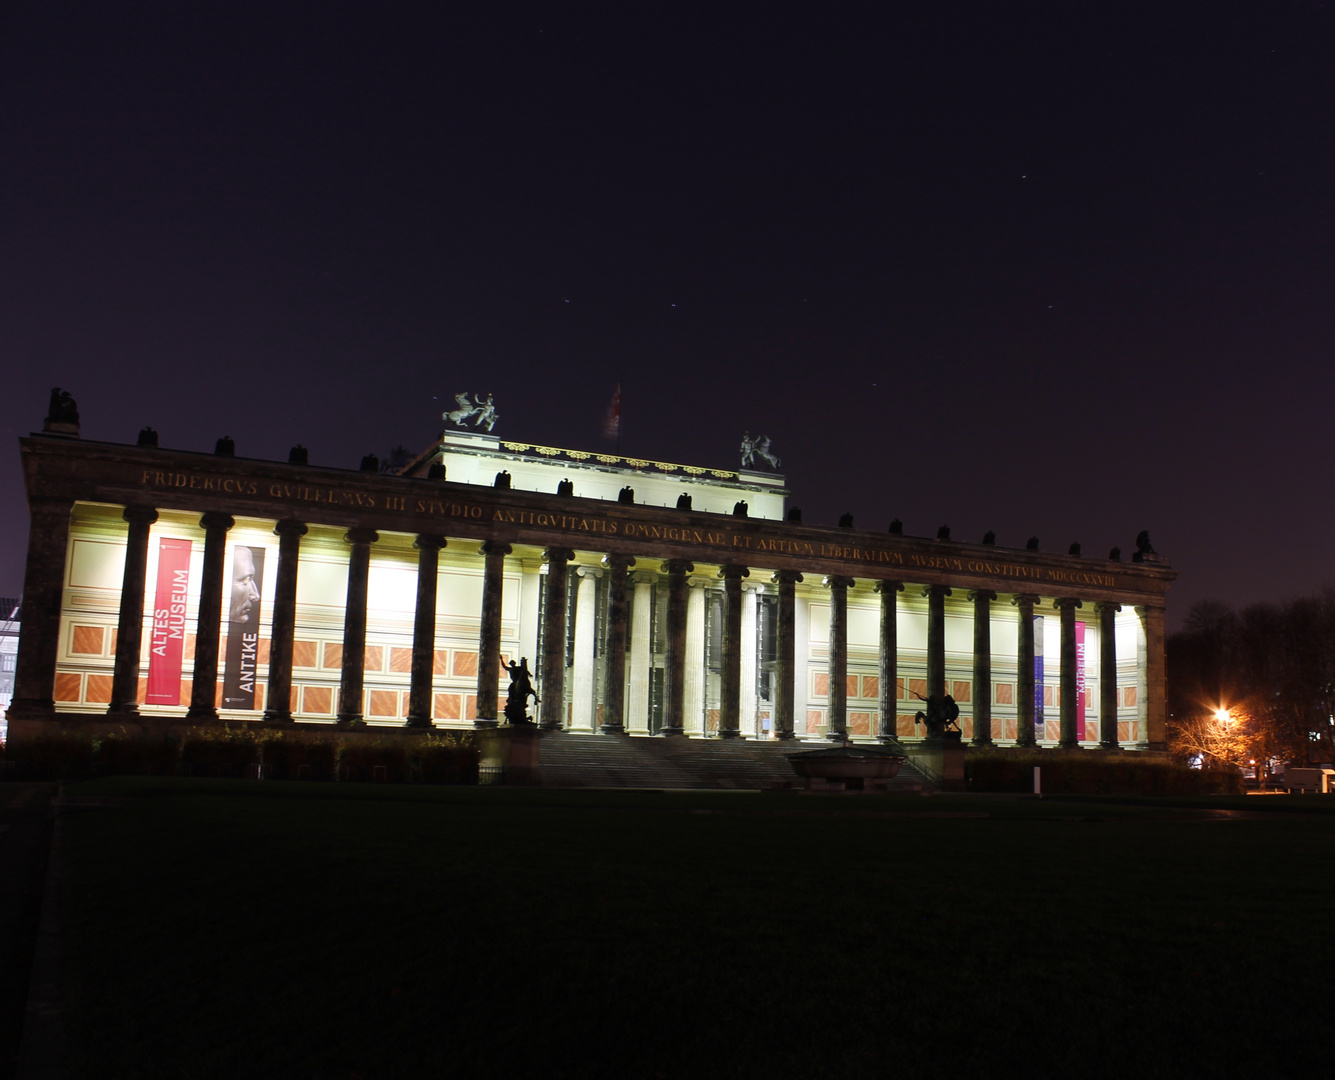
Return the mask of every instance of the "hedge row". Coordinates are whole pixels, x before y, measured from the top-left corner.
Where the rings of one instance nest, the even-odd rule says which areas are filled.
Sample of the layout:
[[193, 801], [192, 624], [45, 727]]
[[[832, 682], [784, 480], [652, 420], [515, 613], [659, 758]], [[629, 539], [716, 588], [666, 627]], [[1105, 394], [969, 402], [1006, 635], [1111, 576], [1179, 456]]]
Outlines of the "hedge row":
[[184, 732], [150, 735], [121, 731], [96, 736], [71, 732], [44, 734], [11, 742], [0, 749], [8, 775], [21, 779], [74, 779], [108, 775], [256, 776], [255, 766], [264, 766], [263, 775], [270, 779], [377, 780], [400, 783], [477, 784], [479, 751], [471, 734], [430, 734], [411, 738], [369, 735], [349, 735], [278, 731], [223, 724], [216, 728], [190, 729]]
[[1014, 754], [981, 754], [970, 752], [965, 757], [965, 772], [968, 790], [980, 792], [1031, 792], [1033, 788], [1033, 768], [1041, 766], [1041, 791], [1050, 794], [1133, 794], [1156, 795], [1196, 794], [1241, 794], [1242, 776], [1235, 770], [1204, 770], [1155, 759], [1137, 761], [1118, 758], [1108, 759], [1092, 755]]

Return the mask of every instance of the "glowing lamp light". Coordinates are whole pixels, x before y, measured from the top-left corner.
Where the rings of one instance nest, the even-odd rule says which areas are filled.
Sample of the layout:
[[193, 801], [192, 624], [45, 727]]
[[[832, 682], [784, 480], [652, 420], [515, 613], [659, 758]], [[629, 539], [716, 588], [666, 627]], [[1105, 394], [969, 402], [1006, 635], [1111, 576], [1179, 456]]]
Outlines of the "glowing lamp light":
[[1215, 719], [1221, 723], [1227, 724], [1231, 718], [1230, 715], [1229, 710], [1221, 708], [1215, 712]]

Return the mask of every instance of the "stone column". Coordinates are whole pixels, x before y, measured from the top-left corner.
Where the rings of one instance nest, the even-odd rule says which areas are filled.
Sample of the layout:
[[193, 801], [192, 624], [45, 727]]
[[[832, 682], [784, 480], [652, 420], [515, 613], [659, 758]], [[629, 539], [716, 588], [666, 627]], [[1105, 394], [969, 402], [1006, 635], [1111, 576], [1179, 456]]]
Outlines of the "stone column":
[[1078, 748], [1081, 734], [1076, 731], [1078, 711], [1077, 661], [1076, 648], [1075, 610], [1082, 606], [1081, 600], [1071, 598], [1058, 598], [1053, 605], [1060, 613], [1060, 675], [1059, 746], [1064, 749]]
[[764, 586], [747, 584], [742, 586], [742, 603], [740, 633], [739, 696], [739, 724], [741, 733], [745, 738], [758, 736], [757, 713], [758, 639], [757, 630], [758, 594]]
[[795, 641], [795, 585], [803, 581], [803, 575], [794, 571], [779, 571], [772, 576], [772, 582], [778, 586], [776, 665], [774, 684], [774, 732], [777, 739], [790, 740], [794, 738]]
[[660, 733], [665, 736], [683, 735], [684, 731], [683, 722], [685, 714], [685, 678], [687, 647], [687, 575], [694, 570], [693, 564], [687, 560], [673, 559], [663, 565], [668, 574], [668, 594], [667, 603], [663, 725]]
[[596, 723], [595, 676], [597, 581], [602, 571], [589, 566], [578, 566], [575, 571], [579, 579], [576, 597], [571, 730], [583, 733], [592, 733]]
[[565, 656], [567, 621], [567, 563], [576, 555], [572, 549], [550, 548], [543, 553], [548, 566], [543, 629], [543, 655], [542, 698], [539, 709], [539, 728], [544, 731], [562, 731], [565, 724], [564, 688], [565, 684]]
[[225, 579], [225, 553], [227, 533], [234, 525], [234, 519], [229, 515], [209, 512], [203, 515], [199, 523], [205, 534], [192, 678], [191, 701], [185, 718], [190, 721], [205, 722], [218, 720], [216, 706], [222, 602]]
[[1035, 747], [1037, 743], [1035, 729], [1035, 693], [1034, 672], [1035, 646], [1033, 624], [1034, 607], [1039, 598], [1032, 594], [1020, 594], [1012, 598], [1012, 602], [1018, 609], [1019, 616], [1018, 651], [1018, 666], [1015, 698], [1017, 710], [1017, 729], [1016, 746]]
[[[478, 666], [477, 700], [475, 728], [496, 728], [500, 717], [499, 701], [501, 628], [504, 558], [513, 551], [509, 544], [487, 541], [481, 547], [479, 553], [484, 556], [484, 567]], [[434, 639], [434, 621], [432, 631]]]
[[10, 720], [53, 720], [55, 715], [54, 684], [60, 641], [60, 625], [72, 502], [67, 500], [32, 499], [29, 503], [30, 525], [24, 581], [22, 620], [17, 657], [13, 700], [7, 715]]
[[[418, 571], [412, 652], [410, 664], [410, 685], [405, 726], [410, 728], [431, 729], [433, 725], [434, 652], [439, 563], [439, 551], [447, 545], [444, 537], [434, 534], [419, 534], [413, 543], [418, 552]], [[484, 576], [484, 623], [486, 606], [486, 582]]]
[[122, 516], [129, 524], [120, 605], [111, 697], [107, 714], [125, 717], [139, 716], [137, 697], [143, 622], [143, 613], [150, 527], [159, 517], [155, 508], [141, 506], [127, 506]]
[[351, 547], [349, 561], [339, 700], [338, 723], [350, 726], [364, 726], [363, 696], [365, 657], [365, 639], [367, 615], [367, 589], [369, 573], [370, 545], [379, 540], [378, 533], [371, 529], [353, 528], [346, 533], [344, 539]]
[[650, 683], [652, 660], [651, 652], [653, 585], [657, 578], [653, 572], [643, 571], [634, 575], [633, 621], [631, 639], [628, 715], [627, 719], [630, 732], [634, 734], [648, 734], [650, 719]]
[[307, 526], [298, 520], [279, 520], [273, 532], [280, 537], [278, 566], [275, 585], [267, 687], [263, 720], [267, 723], [292, 723], [291, 690], [296, 597], [300, 539], [307, 531]]
[[843, 743], [847, 736], [847, 589], [854, 584], [852, 578], [831, 576], [824, 579], [823, 583], [830, 591], [830, 623], [829, 627], [827, 740]]
[[879, 710], [878, 739], [882, 742], [895, 742], [897, 737], [898, 687], [897, 662], [897, 594], [905, 588], [900, 581], [884, 580], [877, 583], [875, 588], [881, 599], [879, 637]]
[[996, 593], [988, 590], [975, 590], [968, 594], [974, 605], [973, 715], [974, 732], [971, 745], [982, 747], [993, 745], [991, 718], [991, 684], [990, 603], [997, 598]]
[[688, 580], [689, 589], [686, 614], [685, 655], [683, 678], [683, 728], [685, 734], [705, 735], [706, 647], [706, 579], [691, 576]]
[[719, 737], [726, 739], [741, 736], [741, 716], [742, 578], [750, 574], [745, 566], [727, 565], [720, 568], [718, 574], [724, 581], [721, 684]]
[[1139, 748], [1154, 750], [1166, 750], [1166, 714], [1164, 606], [1157, 604], [1135, 607], [1143, 628], [1144, 644], [1144, 691], [1143, 726], [1139, 734]]
[[927, 673], [928, 697], [944, 697], [946, 692], [945, 665], [945, 643], [944, 598], [951, 595], [951, 589], [943, 585], [931, 585], [923, 588], [922, 594], [929, 600], [929, 616], [927, 638]]
[[609, 573], [609, 590], [607, 620], [607, 673], [604, 695], [603, 719], [599, 730], [604, 734], [622, 734], [625, 729], [624, 709], [626, 673], [627, 607], [627, 585], [628, 567], [636, 562], [632, 556], [608, 554], [602, 560]]
[[1117, 661], [1115, 627], [1115, 616], [1121, 609], [1121, 605], [1107, 601], [1101, 601], [1094, 605], [1100, 621], [1100, 657], [1099, 674], [1100, 696], [1100, 749], [1119, 750], [1117, 710]]

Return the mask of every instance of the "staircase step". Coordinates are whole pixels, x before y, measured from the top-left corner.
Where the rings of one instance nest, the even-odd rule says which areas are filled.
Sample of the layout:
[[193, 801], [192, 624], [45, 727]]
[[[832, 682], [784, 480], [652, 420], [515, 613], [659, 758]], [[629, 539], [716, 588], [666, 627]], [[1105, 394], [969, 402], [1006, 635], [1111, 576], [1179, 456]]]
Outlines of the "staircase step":
[[[556, 732], [544, 734], [539, 750], [543, 784], [555, 787], [590, 787], [758, 789], [797, 785], [797, 780], [786, 755], [819, 745], [796, 742], [779, 743], [767, 740], [735, 740], [672, 738]], [[934, 790], [934, 785], [907, 761], [886, 787], [890, 791]]]

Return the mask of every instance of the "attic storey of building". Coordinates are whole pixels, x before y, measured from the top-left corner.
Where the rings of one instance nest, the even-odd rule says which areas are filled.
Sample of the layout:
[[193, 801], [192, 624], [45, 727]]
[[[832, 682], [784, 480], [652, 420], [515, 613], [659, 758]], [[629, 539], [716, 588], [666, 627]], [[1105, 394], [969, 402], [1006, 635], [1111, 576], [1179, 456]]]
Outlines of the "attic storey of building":
[[678, 559], [875, 580], [891, 580], [1053, 596], [1074, 593], [1085, 599], [1161, 605], [1176, 571], [1162, 563], [1130, 563], [851, 529], [735, 516], [436, 480], [36, 435], [20, 441], [29, 500], [142, 505], [204, 513], [214, 511], [264, 520], [291, 519], [332, 526], [588, 550], [656, 559]]

